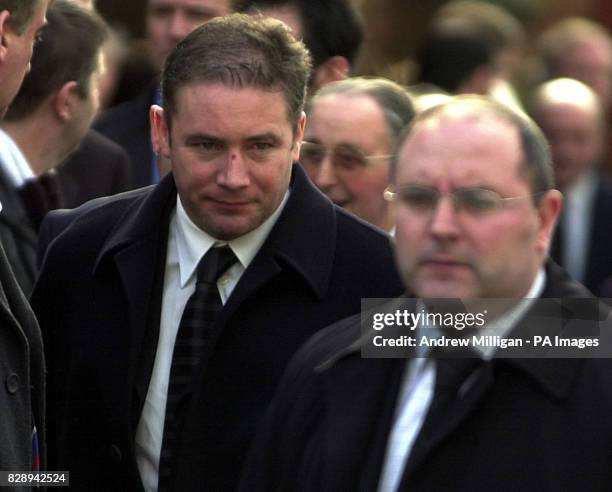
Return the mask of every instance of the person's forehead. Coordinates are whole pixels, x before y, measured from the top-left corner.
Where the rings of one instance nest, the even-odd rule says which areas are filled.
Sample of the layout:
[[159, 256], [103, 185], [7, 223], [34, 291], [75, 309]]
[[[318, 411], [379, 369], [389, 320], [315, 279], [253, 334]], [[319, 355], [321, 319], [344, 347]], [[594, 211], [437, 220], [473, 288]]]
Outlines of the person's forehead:
[[597, 127], [600, 119], [599, 114], [596, 108], [590, 106], [586, 106], [572, 101], [558, 101], [545, 103], [541, 105], [538, 111], [534, 116], [543, 127], [543, 130], [553, 122], [569, 127]]
[[[477, 106], [450, 105], [439, 111], [433, 111], [429, 117], [416, 121], [412, 131], [408, 138], [409, 141], [423, 135], [436, 135], [444, 133], [474, 135], [473, 142], [482, 141], [482, 135], [494, 135], [499, 137], [517, 134], [517, 127], [504, 116], [486, 107], [481, 109]], [[453, 140], [461, 141], [461, 137]]]
[[265, 103], [266, 107], [260, 108], [262, 119], [264, 111], [268, 117], [277, 110], [281, 118], [289, 120], [288, 104], [282, 90], [278, 88], [265, 89], [251, 86], [241, 87], [234, 87], [218, 82], [195, 81], [181, 85], [175, 92], [175, 102], [174, 117], [189, 113], [190, 117], [195, 116], [202, 119], [206, 119], [196, 108], [200, 106], [210, 105], [223, 106], [225, 114], [244, 110], [243, 116], [255, 117], [259, 114], [250, 113], [246, 107], [237, 103], [240, 101], [255, 103], [250, 108], [259, 102]]
[[370, 95], [358, 93], [331, 93], [315, 97], [309, 115], [313, 123], [329, 123], [326, 127], [326, 131], [349, 133], [354, 133], [357, 138], [364, 127], [387, 131], [386, 124], [383, 111], [378, 103]]
[[418, 122], [400, 150], [399, 163], [399, 171], [420, 167], [421, 162], [426, 169], [433, 161], [445, 166], [447, 171], [457, 174], [463, 172], [461, 159], [469, 158], [471, 162], [491, 162], [483, 171], [487, 173], [504, 168], [515, 170], [522, 156], [519, 131], [512, 123], [497, 115], [488, 113], [478, 114], [443, 114]]

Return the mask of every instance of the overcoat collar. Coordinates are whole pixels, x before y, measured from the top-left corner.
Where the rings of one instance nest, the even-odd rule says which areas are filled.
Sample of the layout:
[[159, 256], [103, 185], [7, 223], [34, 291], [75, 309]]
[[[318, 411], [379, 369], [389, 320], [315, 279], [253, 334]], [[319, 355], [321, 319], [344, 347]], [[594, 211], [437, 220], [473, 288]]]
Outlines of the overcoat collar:
[[[356, 487], [375, 488], [383, 461], [386, 444], [377, 443], [375, 435], [381, 432], [388, 437], [400, 382], [400, 375], [405, 365], [405, 359], [361, 359], [361, 349], [371, 338], [370, 330], [361, 335], [359, 329], [354, 329], [354, 340], [338, 350], [314, 370], [322, 382], [324, 405], [327, 410], [328, 419], [333, 420], [335, 442], [352, 442], [350, 449], [345, 449], [345, 454], [335, 453], [362, 473], [359, 478], [342, 473], [324, 478], [332, 481], [338, 490]], [[495, 381], [495, 365], [500, 364], [509, 365], [523, 372], [534, 381], [541, 390], [556, 400], [562, 400], [569, 395], [576, 376], [583, 361], [579, 359], [494, 359], [490, 364], [485, 364], [471, 388], [453, 408], [452, 416], [422, 443], [418, 438], [405, 471], [408, 476], [423, 464], [429, 454], [477, 408]], [[542, 297], [555, 299], [592, 297], [582, 286], [570, 280], [566, 273], [551, 261], [546, 264], [547, 282]], [[354, 324], [359, 326], [361, 322], [360, 316], [354, 316]], [[401, 303], [401, 299], [391, 301], [396, 304]], [[333, 449], [328, 459], [333, 459], [334, 453]]]
[[[258, 261], [272, 261], [278, 269], [282, 263], [291, 268], [304, 279], [319, 299], [325, 296], [329, 282], [335, 253], [336, 235], [336, 218], [333, 204], [312, 185], [299, 165], [294, 163], [292, 170], [291, 191], [289, 199], [275, 226], [252, 264], [255, 270], [259, 269]], [[167, 239], [159, 237], [160, 219], [169, 200], [176, 200], [176, 187], [172, 175], [168, 175], [141, 200], [135, 201], [126, 211], [101, 249], [94, 267], [94, 274], [105, 260], [138, 243], [149, 243]]]

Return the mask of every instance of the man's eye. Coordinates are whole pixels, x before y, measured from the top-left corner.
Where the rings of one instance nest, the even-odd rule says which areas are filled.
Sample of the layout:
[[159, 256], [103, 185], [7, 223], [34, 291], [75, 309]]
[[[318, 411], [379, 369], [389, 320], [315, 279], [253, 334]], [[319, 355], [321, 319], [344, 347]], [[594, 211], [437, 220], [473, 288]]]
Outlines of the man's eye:
[[224, 147], [221, 143], [209, 141], [205, 141], [203, 142], [198, 142], [193, 144], [192, 147], [199, 153], [205, 156], [215, 156], [223, 152]]
[[204, 23], [210, 20], [215, 16], [207, 12], [203, 12], [198, 10], [192, 10], [194, 11], [190, 11], [186, 12], [186, 15], [190, 21], [197, 23]]
[[409, 189], [400, 193], [400, 197], [406, 205], [419, 209], [429, 209], [434, 208], [438, 198], [437, 194], [431, 190]]
[[254, 150], [261, 151], [265, 151], [269, 150], [273, 147], [271, 143], [265, 142], [255, 142], [252, 147]]
[[459, 208], [475, 213], [486, 213], [496, 210], [500, 205], [500, 201], [499, 197], [496, 193], [489, 190], [465, 190], [462, 192], [456, 194], [456, 200]]
[[260, 161], [265, 160], [269, 156], [271, 151], [274, 149], [274, 145], [268, 142], [254, 142], [246, 148], [246, 152], [247, 156], [251, 159], [255, 161]]
[[203, 150], [217, 150], [220, 148], [219, 144], [212, 142], [202, 142], [198, 144], [198, 147], [202, 149]]
[[343, 168], [352, 170], [359, 168], [364, 167], [365, 163], [364, 157], [355, 152], [344, 150], [336, 150], [334, 157], [334, 163], [339, 166]]
[[171, 8], [167, 7], [156, 7], [158, 8], [154, 8], [150, 11], [150, 15], [157, 18], [161, 18], [168, 17], [172, 15], [173, 11]]

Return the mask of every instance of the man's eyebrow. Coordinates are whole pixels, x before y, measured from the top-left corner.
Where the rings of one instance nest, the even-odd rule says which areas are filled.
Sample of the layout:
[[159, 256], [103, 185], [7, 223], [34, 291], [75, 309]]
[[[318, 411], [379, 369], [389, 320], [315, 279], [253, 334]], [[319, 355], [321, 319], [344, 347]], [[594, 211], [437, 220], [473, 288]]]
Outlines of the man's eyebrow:
[[245, 139], [246, 142], [261, 141], [266, 140], [271, 141], [275, 143], [281, 142], [281, 138], [276, 134], [271, 132], [265, 132], [267, 133], [258, 134], [250, 136]]
[[208, 141], [218, 143], [223, 143], [223, 140], [216, 136], [204, 133], [193, 133], [185, 136], [183, 141], [186, 143], [193, 143], [203, 141]]
[[338, 148], [338, 147], [346, 149], [352, 151], [359, 152], [363, 153], [363, 151], [360, 147], [355, 144], [346, 142], [340, 142], [334, 147]]

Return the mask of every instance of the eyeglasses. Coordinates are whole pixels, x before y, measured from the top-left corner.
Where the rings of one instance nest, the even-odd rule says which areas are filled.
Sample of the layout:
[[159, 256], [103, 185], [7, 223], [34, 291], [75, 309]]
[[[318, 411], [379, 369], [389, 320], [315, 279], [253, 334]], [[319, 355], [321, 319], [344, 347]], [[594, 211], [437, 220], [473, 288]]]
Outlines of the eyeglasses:
[[464, 212], [470, 215], [477, 216], [487, 215], [500, 210], [509, 202], [527, 198], [532, 198], [545, 192], [540, 192], [527, 195], [505, 198], [492, 190], [481, 188], [461, 188], [449, 193], [443, 193], [432, 187], [421, 185], [406, 185], [395, 190], [389, 186], [384, 192], [384, 198], [388, 201], [400, 202], [415, 212], [424, 214], [434, 212], [442, 196], [450, 196], [455, 212]]
[[331, 150], [322, 144], [304, 141], [301, 144], [299, 160], [305, 167], [318, 167], [324, 160], [328, 152], [331, 152], [331, 163], [337, 171], [349, 173], [357, 172], [365, 168], [372, 161], [391, 158], [392, 154], [372, 155], [365, 155], [358, 149], [349, 145], [342, 144], [336, 146]]

